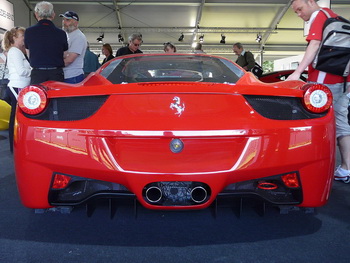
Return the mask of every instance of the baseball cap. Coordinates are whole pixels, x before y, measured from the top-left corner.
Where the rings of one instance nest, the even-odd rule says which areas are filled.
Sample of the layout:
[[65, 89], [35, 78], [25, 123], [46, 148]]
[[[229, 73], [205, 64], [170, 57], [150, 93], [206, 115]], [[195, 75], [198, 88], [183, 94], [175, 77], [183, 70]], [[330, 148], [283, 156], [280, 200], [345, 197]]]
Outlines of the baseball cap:
[[78, 17], [77, 13], [76, 13], [72, 11], [67, 11], [63, 14], [58, 15], [61, 17], [63, 17], [67, 19], [73, 19], [77, 21], [79, 21], [79, 17]]

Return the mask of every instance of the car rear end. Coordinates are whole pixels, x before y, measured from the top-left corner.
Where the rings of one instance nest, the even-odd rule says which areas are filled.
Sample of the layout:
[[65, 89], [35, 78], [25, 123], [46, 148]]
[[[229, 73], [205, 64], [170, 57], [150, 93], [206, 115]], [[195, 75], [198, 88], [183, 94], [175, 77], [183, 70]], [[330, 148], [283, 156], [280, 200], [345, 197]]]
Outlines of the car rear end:
[[[94, 76], [81, 86], [71, 86], [65, 89], [62, 84], [48, 83], [47, 87], [28, 87], [21, 95], [17, 117], [15, 144], [16, 177], [22, 202], [25, 206], [33, 208], [47, 208], [53, 206], [73, 206], [88, 202], [95, 198], [135, 198], [144, 206], [151, 209], [198, 209], [207, 207], [217, 199], [223, 197], [254, 196], [276, 205], [295, 205], [309, 207], [321, 206], [327, 201], [331, 185], [331, 178], [334, 167], [334, 117], [327, 88], [315, 85], [305, 86], [300, 82], [270, 86], [259, 82], [249, 73], [238, 77], [236, 82], [221, 83], [206, 81], [173, 81], [178, 78], [173, 72], [152, 72], [172, 81], [139, 81], [150, 77], [143, 73], [139, 80], [112, 84], [99, 76]], [[32, 112], [38, 108], [31, 107], [34, 96], [43, 106], [42, 112]], [[202, 79], [203, 75], [186, 70], [186, 78]]]

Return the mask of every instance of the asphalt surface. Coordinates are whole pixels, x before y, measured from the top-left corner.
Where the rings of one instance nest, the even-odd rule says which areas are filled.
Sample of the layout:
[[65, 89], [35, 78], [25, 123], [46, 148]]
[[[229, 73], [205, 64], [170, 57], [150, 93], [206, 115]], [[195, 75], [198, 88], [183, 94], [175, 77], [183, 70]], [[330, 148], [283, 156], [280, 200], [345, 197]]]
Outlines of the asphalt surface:
[[213, 208], [199, 211], [173, 212], [153, 211], [138, 207], [136, 218], [132, 206], [122, 206], [117, 211], [115, 217], [111, 219], [106, 205], [102, 202], [91, 217], [87, 217], [84, 207], [78, 207], [69, 214], [50, 212], [39, 214], [21, 205], [16, 186], [12, 157], [8, 147], [7, 131], [0, 131], [0, 262], [129, 262], [134, 263], [143, 262], [147, 263], [162, 262], [233, 262], [309, 262], [350, 262], [350, 184], [334, 182], [330, 200], [326, 206], [317, 209], [315, 213], [305, 213], [305, 211], [291, 211], [287, 214], [281, 214], [277, 208], [267, 206], [264, 217], [249, 201], [238, 218], [237, 210], [229, 207], [219, 207], [216, 218], [213, 215]]

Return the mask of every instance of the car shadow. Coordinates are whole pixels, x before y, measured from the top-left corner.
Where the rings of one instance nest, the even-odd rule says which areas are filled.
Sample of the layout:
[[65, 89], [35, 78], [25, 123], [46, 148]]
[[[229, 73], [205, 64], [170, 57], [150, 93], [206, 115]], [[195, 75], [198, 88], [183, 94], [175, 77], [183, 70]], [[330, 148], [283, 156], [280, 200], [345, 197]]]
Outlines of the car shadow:
[[88, 245], [129, 246], [136, 247], [181, 247], [197, 245], [206, 245], [244, 243], [265, 240], [283, 239], [289, 237], [310, 235], [320, 230], [323, 222], [314, 214], [306, 214], [300, 211], [294, 211], [287, 214], [280, 214], [278, 210], [273, 207], [266, 207], [266, 214], [262, 217], [254, 207], [248, 205], [242, 212], [239, 218], [236, 210], [226, 206], [218, 208], [216, 218], [213, 217], [213, 209], [209, 208], [204, 210], [175, 212], [171, 211], [157, 211], [145, 209], [139, 204], [136, 217], [132, 206], [122, 206], [118, 208], [113, 219], [110, 219], [107, 203], [100, 203], [91, 217], [86, 216], [85, 207], [78, 207], [69, 214], [63, 214], [56, 212], [48, 212], [41, 214], [35, 214], [34, 210], [23, 207], [20, 202], [13, 174], [2, 179], [0, 190], [0, 216], [1, 220], [0, 227], [0, 238], [5, 239], [55, 243], [62, 243]]

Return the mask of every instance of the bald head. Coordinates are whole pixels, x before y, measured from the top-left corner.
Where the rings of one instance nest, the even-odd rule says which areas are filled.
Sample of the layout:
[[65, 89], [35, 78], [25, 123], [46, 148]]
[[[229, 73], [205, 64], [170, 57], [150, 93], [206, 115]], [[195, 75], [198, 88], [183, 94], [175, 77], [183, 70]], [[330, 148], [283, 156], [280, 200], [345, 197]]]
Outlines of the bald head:
[[299, 17], [305, 21], [309, 21], [312, 14], [314, 12], [320, 9], [320, 7], [316, 2], [315, 0], [293, 0], [291, 6], [294, 11]]

